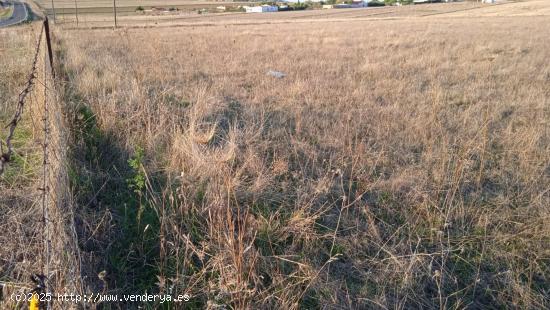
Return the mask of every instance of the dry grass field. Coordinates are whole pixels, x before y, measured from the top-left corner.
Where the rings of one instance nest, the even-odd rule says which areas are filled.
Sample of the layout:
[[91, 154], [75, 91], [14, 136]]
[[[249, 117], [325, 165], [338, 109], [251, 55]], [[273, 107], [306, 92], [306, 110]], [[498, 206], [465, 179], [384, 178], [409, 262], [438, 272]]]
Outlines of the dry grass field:
[[[511, 308], [540, 309], [549, 306], [550, 204], [550, 77], [547, 17], [451, 18], [428, 17], [361, 20], [335, 15], [335, 20], [272, 24], [255, 16], [259, 24], [215, 23], [205, 27], [63, 31], [59, 33], [69, 88], [66, 94], [74, 113], [76, 135], [74, 185], [82, 205], [83, 236], [90, 236], [83, 245], [91, 265], [109, 271], [108, 289], [121, 291], [168, 290], [190, 293], [195, 307], [270, 308]], [[286, 73], [281, 80], [266, 74], [270, 69]]]
[[[488, 5], [473, 1], [450, 3], [441, 3], [405, 6], [400, 7], [394, 6], [328, 10], [314, 10], [292, 11], [264, 14], [250, 14], [234, 12], [214, 13], [213, 8], [221, 5], [229, 7], [244, 4], [237, 2], [226, 3], [214, 2], [191, 2], [186, 8], [184, 3], [166, 1], [162, 8], [179, 7], [180, 11], [165, 13], [142, 13], [136, 12], [134, 7], [121, 5], [118, 11], [118, 25], [128, 27], [171, 27], [175, 26], [186, 27], [192, 27], [218, 25], [284, 24], [293, 23], [299, 24], [324, 23], [336, 23], [352, 21], [394, 20], [398, 18], [411, 19], [425, 19], [427, 24], [437, 19], [458, 18], [532, 16], [541, 18], [550, 16], [550, 7], [545, 0], [532, 0], [528, 1], [502, 1], [495, 5]], [[111, 7], [100, 7], [98, 3], [93, 2], [96, 6], [87, 6], [79, 8], [79, 23], [76, 25], [76, 17], [74, 8], [61, 6], [58, 11], [58, 22], [64, 29], [85, 28], [108, 28], [114, 26], [114, 18]], [[203, 8], [210, 9], [211, 13], [197, 14], [196, 10]]]
[[[394, 6], [328, 10], [309, 10], [278, 12], [271, 14], [248, 14], [235, 12], [217, 13], [211, 9], [221, 5], [228, 7], [247, 4], [252, 5], [251, 3], [235, 2], [191, 2], [185, 3], [165, 1], [166, 2], [144, 2], [144, 8], [157, 4], [164, 8], [179, 8], [180, 11], [164, 13], [144, 13], [136, 12], [135, 8], [140, 4], [133, 2], [123, 2], [118, 9], [118, 24], [122, 26], [142, 27], [147, 26], [193, 26], [217, 24], [260, 24], [271, 23], [275, 24], [284, 23], [340, 22], [338, 21], [385, 19], [432, 17], [436, 16], [443, 17], [448, 15], [461, 16], [472, 11], [482, 14], [494, 13], [496, 7], [503, 5], [490, 6], [474, 2], [441, 3], [398, 7]], [[101, 6], [101, 2], [79, 2], [79, 28], [113, 27], [114, 23], [114, 18], [112, 5]], [[65, 6], [63, 2], [55, 5], [58, 16], [58, 22], [65, 28], [77, 28], [74, 4]], [[543, 12], [548, 7], [543, 4], [537, 6], [536, 2], [528, 12]], [[197, 10], [203, 8], [210, 9], [210, 13], [198, 14]], [[43, 7], [48, 7], [47, 2], [39, 2]], [[509, 12], [517, 12], [514, 10], [503, 10]], [[505, 6], [512, 5], [507, 2]]]
[[[150, 308], [200, 309], [542, 309], [550, 307], [550, 52], [549, 3], [536, 0], [490, 6], [472, 3], [440, 4], [392, 8], [225, 15], [149, 21], [129, 17], [120, 29], [107, 29], [104, 21], [86, 25], [102, 29], [71, 29], [62, 25], [56, 28], [54, 44], [63, 87], [64, 112], [72, 134], [67, 162], [79, 240], [82, 278], [90, 293], [189, 293], [191, 300], [184, 304], [149, 304]], [[0, 102], [12, 106], [25, 64], [0, 57], [0, 72], [10, 77], [0, 80]], [[22, 280], [26, 259], [8, 256], [16, 252], [14, 241], [1, 239], [0, 280]], [[18, 53], [15, 47], [32, 37], [1, 29], [0, 56]], [[21, 220], [4, 212], [0, 232], [22, 229]], [[103, 305], [108, 309], [137, 309], [137, 303]], [[0, 178], [0, 190], [11, 186], [5, 175]], [[12, 205], [2, 195], [0, 207], [8, 211]], [[25, 181], [9, 190], [25, 191]], [[271, 75], [270, 71], [284, 72], [282, 79]], [[0, 115], [10, 115], [3, 105]]]
[[[117, 12], [119, 16], [130, 16], [137, 17], [145, 15], [151, 19], [155, 19], [151, 16], [166, 15], [171, 16], [184, 14], [185, 15], [194, 12], [194, 16], [198, 15], [196, 11], [203, 9], [215, 10], [217, 6], [225, 6], [229, 8], [234, 8], [245, 5], [252, 5], [258, 2], [252, 1], [217, 1], [213, 0], [209, 1], [197, 0], [116, 0]], [[36, 0], [35, 3], [45, 10], [50, 17], [53, 17], [54, 9], [60, 23], [66, 23], [75, 22], [77, 11], [81, 21], [95, 21], [105, 19], [113, 20], [113, 1], [107, 0], [54, 0], [52, 9], [52, 1], [48, 0]], [[169, 14], [161, 13], [152, 13], [144, 14], [144, 12], [136, 10], [139, 8], [146, 10], [157, 8], [170, 9], [175, 10]]]
[[[194, 23], [198, 20], [208, 23], [216, 22], [253, 23], [269, 21], [274, 22], [287, 22], [299, 20], [306, 21], [314, 19], [329, 19], [333, 21], [337, 18], [342, 19], [372, 19], [404, 17], [438, 16], [442, 17], [509, 16], [546, 16], [550, 15], [550, 9], [545, 0], [514, 1], [502, 0], [496, 5], [486, 5], [476, 1], [429, 4], [399, 7], [393, 6], [358, 9], [321, 10], [310, 10], [290, 12], [281, 12], [274, 14], [218, 13], [215, 7], [222, 6], [235, 9], [239, 6], [252, 5], [260, 2], [248, 1], [233, 1], [165, 0], [117, 0], [116, 4], [120, 25], [127, 26], [153, 26], [161, 24], [168, 25]], [[114, 22], [113, 7], [113, 1], [69, 0], [53, 0], [58, 23], [68, 27], [76, 27], [77, 11], [79, 20], [78, 27], [91, 27], [112, 26]], [[33, 1], [52, 18], [53, 16], [52, 1], [46, 0]], [[138, 7], [148, 10], [154, 7], [175, 10], [170, 12], [146, 12], [136, 11]], [[197, 13], [201, 9], [205, 9], [209, 12], [201, 15]]]

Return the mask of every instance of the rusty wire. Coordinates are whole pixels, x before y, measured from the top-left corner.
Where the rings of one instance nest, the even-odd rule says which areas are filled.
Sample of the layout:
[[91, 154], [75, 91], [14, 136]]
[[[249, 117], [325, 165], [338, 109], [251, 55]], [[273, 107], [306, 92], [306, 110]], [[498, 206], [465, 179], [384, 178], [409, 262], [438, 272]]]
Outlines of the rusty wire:
[[[47, 294], [51, 294], [52, 286], [50, 277], [55, 274], [55, 269], [51, 268], [53, 250], [51, 242], [55, 229], [51, 226], [55, 221], [51, 219], [50, 211], [56, 208], [50, 209], [56, 198], [52, 195], [52, 188], [55, 188], [55, 183], [51, 183], [50, 177], [52, 173], [51, 160], [59, 162], [56, 152], [56, 143], [52, 136], [52, 130], [55, 126], [52, 122], [52, 108], [55, 108], [57, 97], [56, 85], [58, 81], [55, 76], [51, 38], [48, 19], [46, 18], [40, 30], [31, 69], [23, 89], [19, 94], [15, 114], [11, 120], [5, 128], [10, 130], [5, 142], [0, 140], [0, 177], [5, 170], [7, 164], [12, 158], [14, 152], [12, 142], [15, 131], [22, 118], [27, 100], [35, 95], [34, 89], [40, 85], [44, 87], [43, 91], [42, 124], [43, 135], [41, 143], [43, 155], [41, 183], [38, 189], [41, 193], [42, 220], [43, 242], [41, 257], [42, 269], [41, 274], [34, 274], [41, 279], [39, 288]], [[39, 303], [41, 309], [49, 310], [55, 308], [53, 300], [47, 300]], [[44, 55], [43, 81], [39, 73], [39, 58]], [[4, 153], [4, 142], [7, 148]], [[80, 258], [77, 259], [81, 263]]]
[[[22, 117], [28, 96], [32, 96], [32, 92], [37, 82], [44, 86], [44, 106], [43, 129], [44, 139], [42, 143], [43, 151], [42, 178], [42, 187], [38, 189], [42, 191], [42, 197], [41, 201], [42, 209], [43, 238], [42, 265], [42, 274], [37, 274], [33, 277], [39, 277], [41, 285], [37, 284], [41, 291], [50, 293], [49, 285], [45, 284], [50, 271], [50, 236], [48, 208], [49, 200], [49, 187], [48, 182], [49, 178], [48, 159], [48, 145], [50, 138], [48, 98], [48, 77], [47, 62], [44, 60], [44, 79], [41, 83], [37, 73], [38, 65], [44, 33], [49, 31], [46, 20], [40, 29], [40, 33], [36, 45], [31, 69], [23, 89], [19, 94], [16, 110], [14, 116], [5, 128], [10, 130], [5, 142], [8, 151], [4, 152], [2, 141], [0, 141], [0, 175], [3, 173], [8, 162], [10, 162], [13, 152], [12, 140], [18, 125]], [[53, 65], [50, 42], [47, 41], [48, 46], [47, 55], [50, 61]], [[44, 303], [38, 302], [45, 305], [45, 309], [52, 309], [49, 300]], [[47, 32], [45, 38], [49, 41], [50, 38]], [[51, 72], [53, 78], [53, 67]], [[32, 292], [36, 292], [36, 287]]]
[[9, 133], [5, 141], [5, 143], [8, 151], [4, 152], [2, 143], [0, 140], [0, 176], [3, 173], [8, 162], [10, 162], [13, 151], [13, 147], [12, 142], [14, 136], [15, 130], [22, 116], [27, 96], [31, 92], [36, 80], [36, 74], [38, 58], [40, 50], [43, 35], [44, 31], [44, 26], [42, 26], [40, 32], [38, 40], [30, 73], [25, 84], [25, 86], [19, 95], [18, 100], [16, 111], [13, 118], [5, 128], [9, 128]]

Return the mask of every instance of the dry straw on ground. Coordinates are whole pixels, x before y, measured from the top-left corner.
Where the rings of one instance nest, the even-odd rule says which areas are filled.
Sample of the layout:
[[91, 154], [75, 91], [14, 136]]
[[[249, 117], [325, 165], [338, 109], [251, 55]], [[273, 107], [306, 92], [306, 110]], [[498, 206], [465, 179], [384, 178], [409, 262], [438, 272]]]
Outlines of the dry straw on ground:
[[[408, 16], [400, 10], [397, 19], [369, 20], [346, 16], [323, 23], [317, 18], [297, 23], [281, 20], [275, 24], [224, 22], [178, 28], [58, 31], [56, 46], [65, 86], [63, 97], [72, 135], [68, 174], [73, 192], [84, 279], [90, 291], [116, 293], [160, 292], [192, 295], [187, 307], [216, 309], [227, 306], [238, 309], [359, 308], [430, 308], [451, 309], [492, 307], [538, 309], [549, 307], [550, 209], [550, 77], [547, 17], [464, 17], [477, 11], [453, 18]], [[287, 74], [281, 79], [267, 74], [271, 69]]]
[[[99, 231], [94, 247], [110, 255], [127, 222], [120, 213], [136, 207], [141, 214], [150, 208], [158, 219], [136, 224], [144, 239], [153, 238], [153, 246], [133, 242], [128, 258], [136, 269], [141, 263], [154, 264], [158, 289], [191, 293], [195, 304], [215, 308], [225, 303], [237, 308], [351, 307], [356, 308], [454, 308], [486, 306], [536, 308], [548, 306], [549, 204], [550, 160], [548, 34], [542, 18], [502, 18], [488, 19], [407, 19], [387, 21], [290, 24], [243, 26], [215, 26], [199, 28], [67, 32], [62, 35], [75, 106], [92, 110], [99, 140], [83, 149], [109, 145], [96, 151], [105, 161], [123, 160], [103, 169], [94, 191], [104, 184], [124, 184], [122, 169], [128, 157], [140, 163], [132, 176], [143, 179], [143, 190], [137, 190], [138, 202], [121, 207], [104, 196], [90, 212], [98, 219], [89, 225]], [[95, 263], [114, 272], [124, 269], [126, 276], [144, 277], [122, 282], [113, 274], [121, 289], [131, 290], [146, 276], [106, 260]], [[265, 74], [272, 69], [288, 74], [280, 80]], [[90, 174], [102, 164], [86, 160]]]

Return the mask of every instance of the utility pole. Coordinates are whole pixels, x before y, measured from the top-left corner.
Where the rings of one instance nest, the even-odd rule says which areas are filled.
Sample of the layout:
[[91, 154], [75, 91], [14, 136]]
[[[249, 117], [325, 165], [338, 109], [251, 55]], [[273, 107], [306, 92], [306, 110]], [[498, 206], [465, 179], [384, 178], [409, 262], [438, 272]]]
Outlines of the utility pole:
[[114, 20], [115, 28], [117, 28], [117, 13], [116, 4], [116, 0], [113, 0], [113, 6], [114, 16]]
[[54, 3], [54, 0], [51, 0], [51, 3], [53, 15], [54, 23], [56, 22], [56, 15]]
[[78, 9], [77, 0], [74, 0], [75, 5], [75, 9], [76, 21], [77, 27], [79, 26], [78, 11]]

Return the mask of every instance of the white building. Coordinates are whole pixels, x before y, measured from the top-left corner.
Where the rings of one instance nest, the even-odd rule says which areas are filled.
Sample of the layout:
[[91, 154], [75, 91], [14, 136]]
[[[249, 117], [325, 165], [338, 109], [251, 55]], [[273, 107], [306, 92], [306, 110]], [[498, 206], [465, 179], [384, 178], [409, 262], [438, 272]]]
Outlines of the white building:
[[352, 5], [352, 7], [356, 8], [359, 7], [368, 7], [368, 2], [363, 0], [353, 0]]
[[261, 6], [249, 7], [245, 7], [246, 13], [255, 13], [272, 12], [276, 12], [278, 11], [278, 7], [276, 6], [267, 5], [263, 5]]
[[337, 4], [332, 7], [335, 8], [357, 8], [368, 7], [368, 3], [366, 1], [360, 0], [353, 0], [352, 4]]

